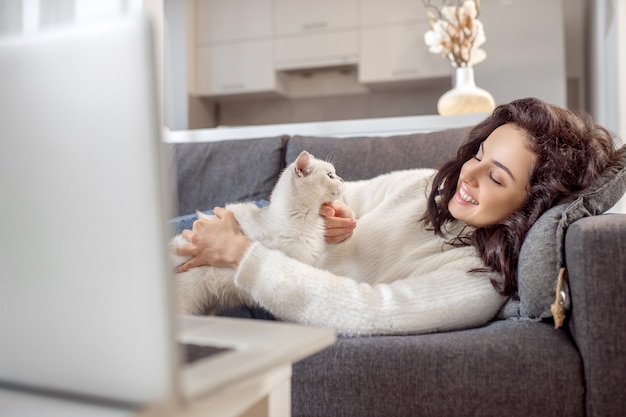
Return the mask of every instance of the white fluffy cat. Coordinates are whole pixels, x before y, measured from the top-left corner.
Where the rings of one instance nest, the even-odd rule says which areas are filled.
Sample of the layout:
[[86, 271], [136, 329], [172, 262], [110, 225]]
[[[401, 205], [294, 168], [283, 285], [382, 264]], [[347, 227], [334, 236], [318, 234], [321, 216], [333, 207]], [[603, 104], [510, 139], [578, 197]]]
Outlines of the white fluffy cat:
[[[296, 259], [309, 264], [315, 263], [324, 249], [324, 222], [319, 213], [319, 208], [323, 203], [336, 200], [341, 192], [343, 181], [335, 172], [335, 168], [331, 163], [316, 159], [304, 150], [282, 173], [270, 197], [270, 204], [262, 209], [252, 202], [226, 205], [226, 209], [232, 211], [245, 235], [252, 241], [258, 241], [270, 248], [277, 249]], [[234, 280], [235, 271], [231, 269], [202, 266], [176, 275], [179, 311], [184, 314], [214, 313], [220, 310], [240, 305], [255, 305], [249, 296], [235, 285]], [[188, 242], [179, 234], [172, 241], [174, 245], [182, 245]], [[179, 265], [188, 259], [173, 254], [174, 265]]]

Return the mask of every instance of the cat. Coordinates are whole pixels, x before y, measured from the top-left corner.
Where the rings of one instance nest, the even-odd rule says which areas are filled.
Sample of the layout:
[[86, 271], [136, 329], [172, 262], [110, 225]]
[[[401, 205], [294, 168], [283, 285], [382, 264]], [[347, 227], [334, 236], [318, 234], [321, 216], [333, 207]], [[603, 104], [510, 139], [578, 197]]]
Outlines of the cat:
[[[233, 212], [243, 232], [250, 240], [260, 242], [270, 248], [281, 250], [289, 256], [311, 265], [315, 263], [324, 250], [324, 222], [319, 213], [320, 206], [324, 203], [336, 200], [340, 196], [344, 181], [336, 173], [332, 163], [317, 159], [307, 151], [303, 151], [281, 174], [271, 194], [268, 206], [260, 208], [253, 202], [227, 204], [225, 208]], [[255, 305], [254, 301], [242, 290], [236, 287], [234, 280], [234, 269], [203, 266], [176, 274], [176, 283], [179, 313], [184, 314], [213, 314], [221, 310], [242, 305]], [[172, 245], [183, 245], [188, 242], [180, 235], [176, 235], [172, 241]], [[172, 254], [174, 265], [181, 265], [187, 258]], [[202, 217], [212, 217], [202, 213], [197, 214]]]

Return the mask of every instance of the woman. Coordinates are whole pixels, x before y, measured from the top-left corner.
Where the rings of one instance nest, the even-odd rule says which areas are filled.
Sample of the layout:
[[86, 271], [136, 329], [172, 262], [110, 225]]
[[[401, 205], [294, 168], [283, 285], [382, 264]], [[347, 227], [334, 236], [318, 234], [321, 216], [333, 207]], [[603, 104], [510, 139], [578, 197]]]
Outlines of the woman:
[[261, 306], [281, 320], [334, 327], [342, 334], [399, 334], [433, 332], [479, 326], [492, 319], [506, 300], [516, 289], [515, 271], [522, 242], [531, 225], [543, 212], [561, 199], [586, 187], [616, 157], [612, 135], [586, 118], [533, 98], [519, 100], [497, 107], [491, 116], [474, 128], [453, 159], [438, 170], [412, 170], [389, 173], [369, 180], [346, 183], [342, 201], [323, 206], [319, 211], [326, 221], [328, 245], [323, 258], [316, 267], [303, 264], [244, 236], [231, 212], [218, 208], [215, 212], [219, 220], [199, 220], [183, 235], [191, 244], [177, 248], [177, 254], [193, 257], [178, 270], [206, 264], [236, 269], [235, 283], [249, 293]]

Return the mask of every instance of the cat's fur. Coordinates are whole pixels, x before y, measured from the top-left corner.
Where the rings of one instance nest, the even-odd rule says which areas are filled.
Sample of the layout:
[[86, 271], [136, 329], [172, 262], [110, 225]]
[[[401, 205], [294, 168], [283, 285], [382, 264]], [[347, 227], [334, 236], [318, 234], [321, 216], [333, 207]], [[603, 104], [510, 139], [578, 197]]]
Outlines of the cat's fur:
[[[270, 197], [270, 204], [262, 209], [252, 202], [226, 205], [226, 209], [232, 211], [243, 232], [250, 240], [261, 242], [269, 248], [277, 249], [296, 259], [309, 264], [314, 264], [321, 254], [324, 246], [324, 222], [319, 213], [320, 206], [324, 203], [336, 200], [341, 192], [343, 180], [336, 175], [334, 166], [328, 162], [316, 159], [304, 150], [282, 173]], [[255, 305], [252, 299], [243, 291], [236, 287], [234, 280], [234, 269], [202, 266], [176, 275], [179, 311], [184, 314], [211, 314], [221, 310], [240, 305]], [[183, 245], [188, 242], [179, 234], [172, 241], [174, 245]], [[174, 265], [179, 265], [188, 259], [173, 254]]]

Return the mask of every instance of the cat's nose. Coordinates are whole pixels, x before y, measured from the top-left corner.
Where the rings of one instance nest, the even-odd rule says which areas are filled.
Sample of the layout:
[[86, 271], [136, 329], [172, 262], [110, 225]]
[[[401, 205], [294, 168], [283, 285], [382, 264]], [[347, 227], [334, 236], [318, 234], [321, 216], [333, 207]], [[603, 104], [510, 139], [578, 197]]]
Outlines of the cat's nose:
[[337, 178], [343, 183], [345, 181], [342, 179], [343, 178], [338, 176]]

